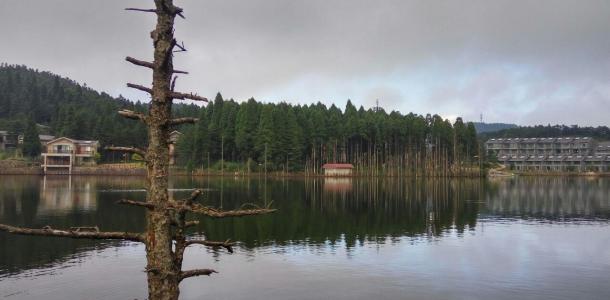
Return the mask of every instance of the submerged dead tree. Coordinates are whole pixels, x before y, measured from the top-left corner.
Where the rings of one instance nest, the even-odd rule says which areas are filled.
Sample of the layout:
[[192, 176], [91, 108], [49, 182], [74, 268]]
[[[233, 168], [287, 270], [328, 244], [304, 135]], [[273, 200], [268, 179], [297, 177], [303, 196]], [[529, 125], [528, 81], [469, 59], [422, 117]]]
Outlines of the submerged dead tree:
[[206, 98], [190, 93], [181, 93], [174, 90], [176, 79], [175, 73], [187, 74], [187, 72], [173, 69], [173, 53], [186, 51], [184, 44], [179, 44], [174, 37], [174, 20], [177, 15], [184, 18], [183, 9], [174, 5], [172, 0], [155, 0], [155, 9], [128, 8], [125, 10], [153, 13], [157, 15], [157, 25], [150, 35], [154, 46], [154, 61], [150, 62], [127, 57], [127, 61], [133, 64], [152, 69], [153, 75], [152, 87], [129, 83], [126, 86], [143, 91], [152, 95], [148, 114], [125, 110], [118, 111], [121, 116], [145, 123], [148, 129], [148, 149], [141, 149], [130, 147], [107, 147], [107, 149], [140, 154], [144, 159], [147, 169], [146, 187], [147, 191], [146, 202], [121, 199], [120, 204], [137, 206], [146, 210], [147, 223], [145, 233], [113, 232], [101, 232], [98, 227], [73, 227], [65, 230], [48, 227], [40, 229], [24, 228], [0, 224], [0, 230], [16, 234], [91, 239], [110, 239], [125, 240], [144, 243], [146, 247], [148, 287], [149, 299], [177, 299], [179, 295], [179, 283], [186, 278], [203, 275], [210, 275], [217, 272], [211, 269], [182, 270], [184, 251], [188, 246], [196, 244], [217, 248], [224, 248], [231, 252], [233, 244], [229, 241], [213, 241], [188, 239], [185, 230], [199, 222], [187, 220], [187, 214], [191, 213], [213, 218], [238, 217], [270, 213], [276, 210], [268, 207], [255, 207], [251, 209], [222, 210], [196, 203], [197, 198], [201, 195], [201, 190], [194, 190], [190, 197], [182, 200], [170, 200], [168, 194], [169, 152], [169, 134], [172, 127], [177, 125], [197, 122], [196, 118], [172, 118], [172, 103], [174, 99], [183, 100], [187, 99], [207, 102]]

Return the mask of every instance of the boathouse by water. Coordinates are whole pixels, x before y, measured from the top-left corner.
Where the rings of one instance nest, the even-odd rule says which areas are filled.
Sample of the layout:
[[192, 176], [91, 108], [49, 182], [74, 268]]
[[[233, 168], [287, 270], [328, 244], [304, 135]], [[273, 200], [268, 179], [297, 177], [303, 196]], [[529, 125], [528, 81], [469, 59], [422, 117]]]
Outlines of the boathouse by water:
[[322, 168], [324, 171], [324, 175], [327, 176], [351, 176], [354, 166], [350, 164], [329, 163], [322, 166]]

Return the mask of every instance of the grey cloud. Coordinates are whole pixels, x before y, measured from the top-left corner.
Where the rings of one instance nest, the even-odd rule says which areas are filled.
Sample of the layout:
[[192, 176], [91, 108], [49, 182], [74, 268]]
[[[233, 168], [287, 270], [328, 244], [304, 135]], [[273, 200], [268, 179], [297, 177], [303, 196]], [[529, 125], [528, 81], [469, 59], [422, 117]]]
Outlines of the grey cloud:
[[[177, 20], [177, 36], [185, 42], [190, 52], [176, 56], [176, 64], [192, 73], [179, 79], [179, 88], [212, 96], [219, 90], [226, 96], [242, 100], [252, 96], [261, 100], [287, 99], [293, 102], [309, 103], [321, 99], [339, 102], [351, 97], [358, 104], [369, 106], [379, 97], [387, 110], [408, 111], [415, 107], [418, 113], [436, 112], [476, 119], [481, 110], [493, 121], [512, 121], [530, 124], [560, 116], [553, 123], [609, 124], [606, 117], [579, 118], [567, 113], [575, 100], [585, 109], [606, 108], [610, 100], [606, 89], [610, 71], [610, 2], [558, 0], [524, 1], [505, 0], [447, 1], [403, 1], [325, 0], [297, 1], [275, 0], [205, 0], [174, 1], [186, 9], [187, 20]], [[143, 99], [144, 95], [125, 89], [124, 82], [131, 81], [146, 83], [150, 81], [148, 71], [135, 68], [124, 62], [122, 57], [129, 55], [146, 59], [151, 57], [149, 33], [155, 21], [151, 15], [122, 11], [127, 6], [144, 7], [152, 5], [152, 1], [3, 0], [0, 4], [0, 35], [5, 41], [0, 49], [0, 60], [52, 71], [116, 95], [122, 93], [133, 99]], [[426, 91], [421, 98], [414, 98], [405, 91], [407, 85], [421, 84]], [[439, 75], [421, 82], [404, 82], [425, 72]], [[566, 86], [572, 87], [569, 96], [556, 92]], [[545, 107], [551, 103], [559, 104], [552, 115]]]

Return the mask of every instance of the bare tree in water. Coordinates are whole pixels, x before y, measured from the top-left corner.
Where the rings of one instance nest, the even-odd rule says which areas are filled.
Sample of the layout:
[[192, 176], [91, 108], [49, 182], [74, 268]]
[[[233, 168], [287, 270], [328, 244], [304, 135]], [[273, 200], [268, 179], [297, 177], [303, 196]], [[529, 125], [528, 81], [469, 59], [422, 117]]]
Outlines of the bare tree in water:
[[16, 234], [88, 239], [106, 239], [125, 240], [144, 243], [146, 247], [148, 288], [149, 299], [177, 299], [179, 295], [179, 283], [186, 278], [203, 275], [210, 275], [217, 272], [211, 269], [182, 270], [183, 255], [186, 247], [195, 244], [218, 248], [222, 247], [232, 252], [233, 242], [188, 239], [185, 233], [186, 228], [197, 224], [197, 221], [187, 221], [187, 214], [192, 213], [214, 218], [237, 217], [270, 213], [275, 209], [256, 207], [249, 209], [222, 210], [199, 204], [195, 202], [201, 194], [201, 190], [194, 190], [189, 198], [181, 200], [170, 200], [168, 196], [169, 137], [170, 129], [177, 125], [197, 122], [196, 118], [172, 118], [172, 104], [174, 99], [185, 100], [207, 101], [207, 99], [191, 93], [182, 93], [174, 91], [176, 78], [175, 73], [188, 73], [173, 69], [173, 53], [186, 51], [183, 44], [179, 44], [174, 37], [174, 20], [176, 16], [184, 18], [182, 9], [174, 5], [172, 0], [155, 0], [155, 9], [126, 8], [132, 11], [155, 13], [157, 18], [156, 27], [150, 34], [154, 47], [154, 62], [149, 62], [127, 57], [127, 61], [136, 65], [152, 69], [153, 73], [152, 88], [130, 83], [126, 86], [150, 93], [152, 99], [147, 115], [122, 109], [119, 114], [127, 118], [143, 122], [147, 125], [149, 146], [146, 150], [132, 147], [108, 147], [109, 150], [123, 151], [138, 154], [144, 157], [147, 169], [147, 178], [146, 183], [147, 193], [146, 202], [121, 199], [120, 204], [132, 205], [144, 208], [147, 216], [146, 233], [117, 232], [102, 232], [97, 226], [89, 227], [72, 227], [68, 229], [56, 229], [48, 226], [40, 229], [26, 228], [0, 224], [0, 230]]

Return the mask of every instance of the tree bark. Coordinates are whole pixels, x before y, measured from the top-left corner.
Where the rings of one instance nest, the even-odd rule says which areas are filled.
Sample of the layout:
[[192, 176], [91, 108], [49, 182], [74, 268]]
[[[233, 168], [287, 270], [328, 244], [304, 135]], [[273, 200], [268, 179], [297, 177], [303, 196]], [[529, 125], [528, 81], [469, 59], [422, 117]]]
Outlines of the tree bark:
[[149, 145], [147, 151], [147, 202], [155, 205], [153, 209], [147, 210], [147, 229], [146, 238], [147, 268], [149, 299], [153, 300], [162, 299], [178, 299], [179, 295], [180, 269], [174, 262], [174, 255], [172, 251], [171, 212], [164, 208], [168, 205], [169, 137], [168, 125], [171, 118], [172, 99], [170, 95], [171, 78], [173, 67], [172, 52], [175, 41], [173, 35], [173, 28], [175, 13], [175, 8], [171, 0], [155, 0], [157, 20], [156, 28], [151, 32], [154, 48], [152, 96], [148, 119], [148, 135]]

